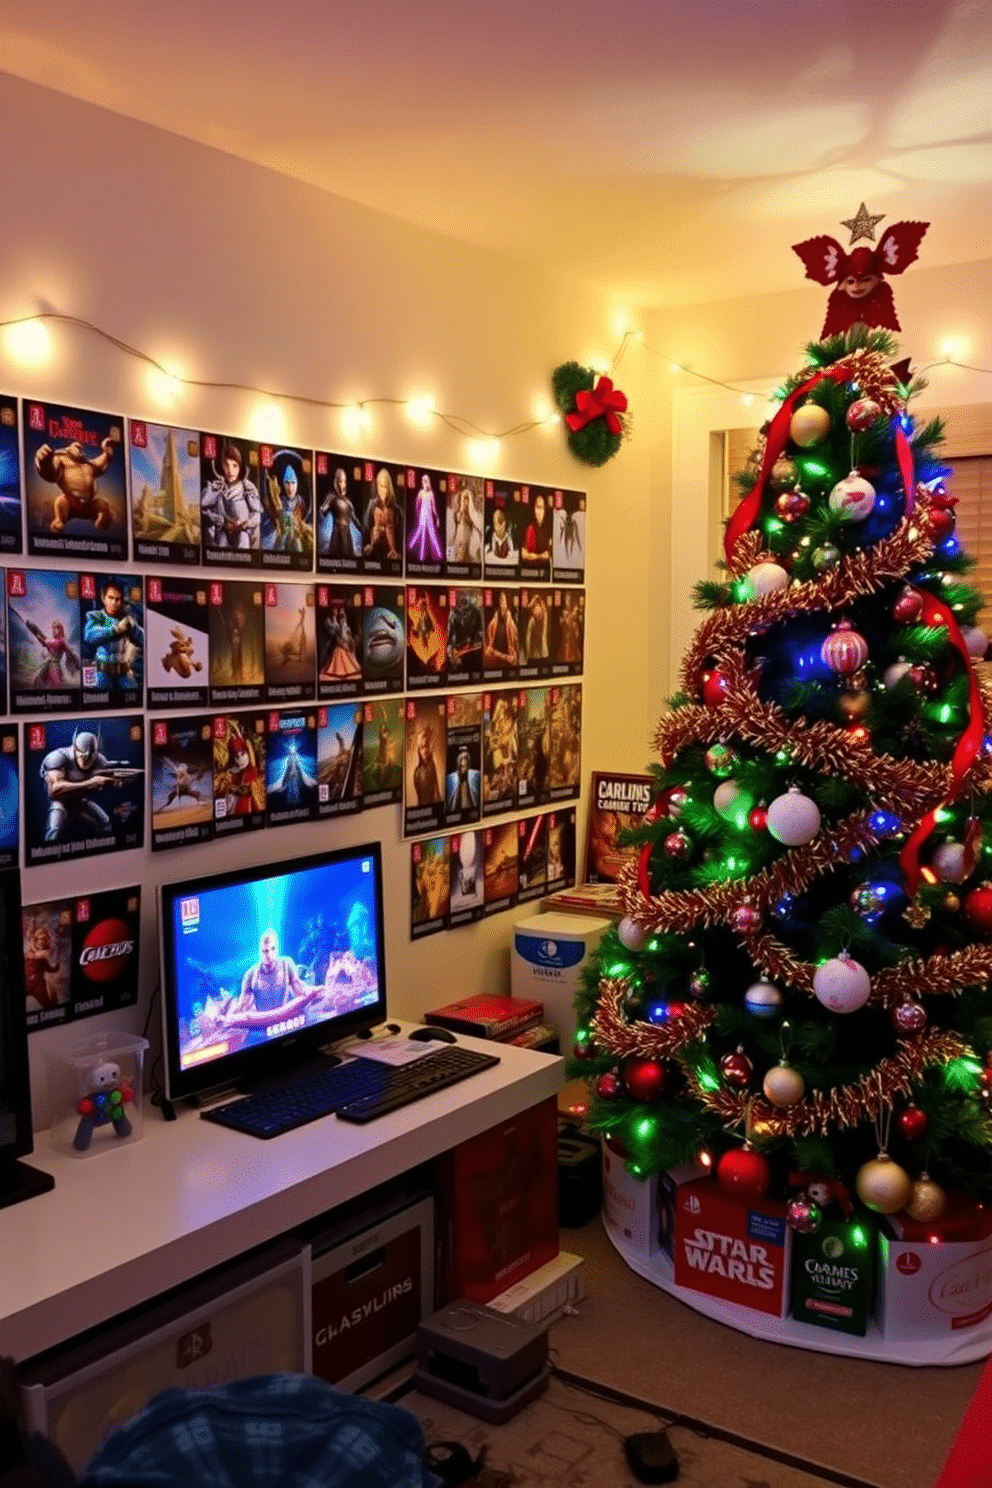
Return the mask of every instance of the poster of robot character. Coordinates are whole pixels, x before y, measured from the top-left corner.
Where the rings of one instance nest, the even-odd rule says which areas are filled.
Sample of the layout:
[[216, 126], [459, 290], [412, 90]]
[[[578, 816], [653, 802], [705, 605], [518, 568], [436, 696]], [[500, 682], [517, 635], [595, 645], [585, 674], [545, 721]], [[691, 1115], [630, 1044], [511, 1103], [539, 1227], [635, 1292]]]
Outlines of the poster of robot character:
[[123, 851], [144, 845], [145, 794], [144, 719], [142, 715], [116, 715], [82, 720], [57, 720], [25, 724], [24, 858], [28, 865]]
[[36, 556], [121, 560], [128, 559], [126, 473], [123, 437], [124, 419], [119, 415], [26, 400], [22, 404], [22, 419], [28, 551]]

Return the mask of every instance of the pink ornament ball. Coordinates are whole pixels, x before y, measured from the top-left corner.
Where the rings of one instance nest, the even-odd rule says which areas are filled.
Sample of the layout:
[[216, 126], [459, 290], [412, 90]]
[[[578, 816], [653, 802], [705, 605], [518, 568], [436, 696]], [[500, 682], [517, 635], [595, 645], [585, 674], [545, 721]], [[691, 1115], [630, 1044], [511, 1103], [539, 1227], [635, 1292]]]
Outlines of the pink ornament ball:
[[947, 841], [939, 846], [933, 853], [932, 866], [937, 875], [943, 882], [954, 883], [961, 883], [969, 876], [968, 861], [968, 854], [964, 845], [954, 841]]
[[842, 676], [850, 676], [859, 671], [868, 659], [869, 649], [865, 638], [854, 630], [849, 621], [843, 620], [824, 641], [821, 647], [821, 659], [832, 671]]
[[861, 964], [845, 955], [827, 961], [818, 967], [813, 976], [813, 992], [818, 1001], [830, 1011], [840, 1014], [848, 1014], [858, 1010], [866, 1004], [871, 994], [871, 982], [868, 972]]
[[774, 799], [767, 808], [767, 828], [771, 836], [782, 845], [792, 847], [808, 844], [819, 832], [821, 824], [821, 814], [815, 802], [795, 787]]
[[713, 801], [714, 808], [723, 819], [731, 819], [734, 815], [737, 804], [741, 800], [742, 792], [740, 787], [735, 780], [725, 780], [714, 790]]
[[795, 1233], [808, 1234], [815, 1232], [822, 1221], [822, 1211], [812, 1199], [804, 1194], [789, 1201], [786, 1211], [786, 1223]]
[[977, 659], [983, 658], [989, 646], [989, 637], [979, 626], [962, 627], [962, 637], [969, 655]]
[[624, 916], [620, 921], [617, 927], [617, 935], [624, 947], [631, 952], [637, 952], [643, 949], [650, 937], [650, 933], [632, 919]]

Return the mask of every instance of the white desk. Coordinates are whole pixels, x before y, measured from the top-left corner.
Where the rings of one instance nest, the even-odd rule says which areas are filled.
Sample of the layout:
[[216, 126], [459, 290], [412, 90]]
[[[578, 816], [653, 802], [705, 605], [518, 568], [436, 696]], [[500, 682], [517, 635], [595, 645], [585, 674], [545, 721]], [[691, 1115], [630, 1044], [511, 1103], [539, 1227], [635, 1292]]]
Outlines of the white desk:
[[[557, 1092], [563, 1081], [564, 1060], [511, 1046], [499, 1046], [500, 1064], [456, 1085], [366, 1125], [350, 1125], [331, 1116], [265, 1143], [202, 1120], [194, 1110], [180, 1109], [177, 1122], [165, 1122], [157, 1110], [146, 1106], [143, 1136], [138, 1142], [87, 1157], [68, 1158], [50, 1149], [46, 1132], [36, 1136], [36, 1150], [26, 1161], [55, 1175], [55, 1190], [0, 1211], [0, 1354], [24, 1360], [288, 1231], [508, 1119]], [[459, 1043], [493, 1052], [493, 1044], [459, 1037]]]

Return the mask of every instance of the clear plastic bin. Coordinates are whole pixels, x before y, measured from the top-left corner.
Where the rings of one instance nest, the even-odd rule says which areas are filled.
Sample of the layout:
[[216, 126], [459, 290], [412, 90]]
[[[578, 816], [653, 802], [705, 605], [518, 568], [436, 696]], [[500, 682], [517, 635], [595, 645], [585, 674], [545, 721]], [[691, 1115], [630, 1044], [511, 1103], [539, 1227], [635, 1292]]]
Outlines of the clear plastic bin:
[[51, 1144], [56, 1150], [79, 1157], [112, 1150], [140, 1139], [143, 1129], [142, 1093], [144, 1057], [149, 1044], [146, 1039], [119, 1031], [109, 1030], [82, 1039], [66, 1049], [46, 1052], [49, 1062], [52, 1105]]

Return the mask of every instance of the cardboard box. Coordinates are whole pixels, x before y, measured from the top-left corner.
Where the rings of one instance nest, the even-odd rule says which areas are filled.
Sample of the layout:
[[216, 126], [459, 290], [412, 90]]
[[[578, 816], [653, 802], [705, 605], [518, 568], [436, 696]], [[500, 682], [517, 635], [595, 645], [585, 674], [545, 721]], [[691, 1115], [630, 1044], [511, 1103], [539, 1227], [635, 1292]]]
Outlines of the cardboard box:
[[758, 1208], [724, 1192], [712, 1177], [683, 1184], [679, 1189], [676, 1211], [675, 1281], [678, 1285], [774, 1316], [784, 1316], [787, 1307], [791, 1233], [785, 1222], [785, 1203], [763, 1198]]
[[[888, 1218], [893, 1234], [880, 1237], [878, 1323], [887, 1340], [915, 1340], [945, 1337], [982, 1325], [992, 1314], [992, 1210], [980, 1209], [961, 1195], [950, 1196], [947, 1212], [937, 1224], [919, 1225], [901, 1215]], [[936, 1238], [945, 1234], [961, 1236], [955, 1239]]]
[[824, 1219], [815, 1232], [808, 1234], [793, 1233], [792, 1245], [791, 1290], [792, 1314], [796, 1320], [810, 1325], [861, 1336], [865, 1335], [873, 1296], [876, 1253], [876, 1227], [871, 1221]]
[[37, 1363], [25, 1366], [20, 1375], [26, 1425], [53, 1440], [76, 1471], [81, 1473], [98, 1446], [119, 1426], [134, 1417], [159, 1391], [169, 1388], [196, 1390], [271, 1372], [310, 1372], [310, 1248], [295, 1240], [284, 1240], [256, 1255], [133, 1315], [127, 1322], [107, 1326], [77, 1345], [70, 1344]]
[[434, 1171], [439, 1201], [439, 1231], [441, 1243], [441, 1302], [462, 1298], [484, 1303], [556, 1256], [559, 1250], [557, 1154], [557, 1102], [553, 1095], [510, 1120], [459, 1145], [435, 1160]]
[[561, 1251], [557, 1257], [495, 1297], [488, 1305], [495, 1310], [515, 1316], [532, 1323], [551, 1322], [561, 1317], [565, 1309], [585, 1296], [584, 1272], [585, 1264], [584, 1258]]
[[342, 1237], [339, 1226], [312, 1238], [312, 1339], [313, 1373], [342, 1389], [355, 1390], [413, 1353], [418, 1323], [434, 1311], [434, 1199], [426, 1197]]
[[513, 997], [533, 999], [543, 1002], [546, 1017], [558, 1027], [563, 1052], [570, 1054], [575, 1037], [575, 998], [580, 989], [582, 968], [598, 946], [602, 934], [613, 922], [608, 918], [559, 913], [543, 913], [518, 922], [514, 927], [511, 962], [511, 989]]
[[652, 1253], [658, 1228], [658, 1178], [639, 1179], [630, 1174], [625, 1165], [628, 1156], [622, 1145], [610, 1137], [605, 1137], [602, 1146], [603, 1202], [602, 1218], [605, 1228], [615, 1236], [622, 1249], [647, 1260]]

